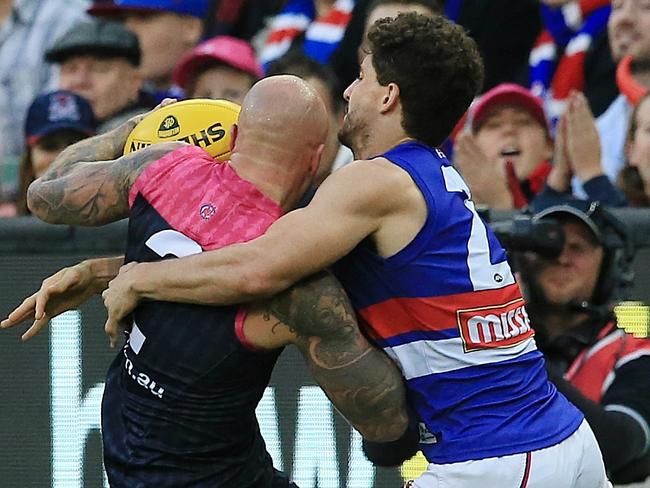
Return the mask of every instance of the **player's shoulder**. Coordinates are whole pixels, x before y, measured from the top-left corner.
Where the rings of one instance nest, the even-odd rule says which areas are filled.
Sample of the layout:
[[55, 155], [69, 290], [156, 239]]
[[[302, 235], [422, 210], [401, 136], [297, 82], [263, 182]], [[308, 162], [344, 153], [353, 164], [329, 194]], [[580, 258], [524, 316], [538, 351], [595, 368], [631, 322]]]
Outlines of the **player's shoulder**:
[[371, 209], [373, 214], [377, 213], [381, 215], [392, 212], [401, 207], [405, 200], [409, 198], [410, 191], [415, 188], [413, 181], [406, 172], [386, 159], [380, 157], [366, 160], [357, 160], [333, 172], [323, 183], [316, 193], [315, 199], [338, 203], [344, 206], [350, 206], [360, 209]]
[[407, 172], [384, 157], [378, 157], [373, 159], [359, 160], [354, 161], [334, 172], [330, 177], [334, 177], [339, 181], [347, 181], [360, 187], [360, 189], [365, 188], [375, 191], [383, 189], [391, 191], [397, 191], [401, 189], [405, 189], [413, 185], [413, 181]]

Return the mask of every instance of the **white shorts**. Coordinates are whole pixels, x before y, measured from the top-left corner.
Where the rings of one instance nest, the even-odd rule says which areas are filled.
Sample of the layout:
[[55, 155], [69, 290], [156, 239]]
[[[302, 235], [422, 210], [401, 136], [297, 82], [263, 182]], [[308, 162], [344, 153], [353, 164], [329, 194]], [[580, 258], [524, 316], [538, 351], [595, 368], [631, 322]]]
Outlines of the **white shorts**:
[[578, 430], [559, 444], [543, 449], [521, 454], [448, 464], [429, 464], [427, 471], [409, 485], [414, 488], [603, 488], [612, 488], [611, 483], [607, 479], [601, 453], [593, 433], [587, 422], [583, 421]]

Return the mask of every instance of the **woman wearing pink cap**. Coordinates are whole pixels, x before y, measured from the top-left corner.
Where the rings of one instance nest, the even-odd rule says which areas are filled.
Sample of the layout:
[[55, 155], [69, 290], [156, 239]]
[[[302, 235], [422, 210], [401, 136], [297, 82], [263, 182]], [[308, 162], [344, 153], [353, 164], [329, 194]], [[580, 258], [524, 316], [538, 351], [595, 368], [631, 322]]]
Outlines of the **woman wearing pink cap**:
[[187, 98], [201, 98], [226, 99], [240, 104], [251, 86], [262, 76], [262, 70], [257, 62], [253, 48], [249, 43], [243, 40], [228, 36], [217, 36], [200, 44], [180, 60], [174, 71], [174, 82], [185, 91]]

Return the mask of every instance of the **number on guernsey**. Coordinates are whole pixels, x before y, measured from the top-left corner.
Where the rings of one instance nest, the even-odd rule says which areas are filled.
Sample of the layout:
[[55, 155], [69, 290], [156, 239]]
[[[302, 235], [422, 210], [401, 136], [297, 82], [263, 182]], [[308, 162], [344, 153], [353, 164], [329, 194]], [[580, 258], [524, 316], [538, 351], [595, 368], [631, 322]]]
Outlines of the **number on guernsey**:
[[180, 258], [191, 255], [201, 253], [202, 249], [199, 244], [185, 235], [173, 229], [168, 229], [158, 232], [149, 237], [144, 244], [161, 257], [172, 255]]
[[[185, 235], [173, 229], [168, 229], [158, 232], [149, 237], [145, 243], [146, 246], [161, 257], [172, 255], [178, 257], [183, 257], [195, 254], [201, 253], [202, 249], [199, 244]], [[132, 328], [129, 336], [128, 345], [135, 354], [139, 353], [146, 339], [146, 337], [137, 324], [134, 319], [132, 323]], [[129, 370], [129, 374], [134, 380], [136, 379]], [[130, 362], [127, 357], [127, 365]]]
[[464, 196], [464, 205], [472, 215], [471, 229], [468, 241], [468, 252], [467, 263], [471, 282], [475, 291], [482, 290], [498, 289], [513, 283], [514, 279], [507, 260], [492, 264], [490, 258], [490, 250], [486, 226], [476, 211], [469, 188], [456, 170], [450, 166], [443, 166], [442, 170], [446, 188], [450, 192], [461, 192]]

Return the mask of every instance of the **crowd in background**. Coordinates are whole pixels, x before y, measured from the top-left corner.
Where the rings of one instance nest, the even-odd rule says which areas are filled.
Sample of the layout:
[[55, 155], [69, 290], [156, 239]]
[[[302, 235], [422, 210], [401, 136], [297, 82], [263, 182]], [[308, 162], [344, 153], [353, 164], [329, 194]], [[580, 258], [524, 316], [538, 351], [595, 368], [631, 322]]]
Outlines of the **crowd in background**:
[[[83, 138], [112, 129], [134, 115], [151, 110], [162, 98], [224, 98], [239, 103], [256, 80], [268, 75], [286, 73], [304, 78], [320, 92], [330, 116], [330, 131], [315, 184], [320, 184], [332, 170], [353, 160], [352, 154], [338, 142], [337, 133], [344, 116], [343, 89], [357, 77], [359, 61], [364, 54], [364, 34], [376, 19], [408, 11], [445, 16], [464, 26], [476, 41], [484, 59], [486, 75], [483, 90], [442, 147], [469, 186], [474, 202], [495, 209], [545, 208], [575, 199], [600, 202], [607, 207], [649, 207], [650, 199], [650, 0], [112, 0], [0, 0], [0, 179], [0, 218], [27, 215], [25, 196], [29, 183], [39, 176], [64, 148]], [[626, 458], [619, 452], [609, 454], [610, 471], [642, 463], [641, 473], [650, 472], [648, 422], [640, 419], [646, 437], [636, 435], [634, 457]], [[650, 419], [650, 398], [636, 408]], [[650, 348], [645, 342], [634, 353], [643, 352], [646, 369]], [[610, 422], [597, 411], [595, 421]], [[611, 323], [609, 315], [599, 328]], [[590, 400], [600, 404], [602, 395]], [[640, 481], [641, 474], [626, 481]]]
[[[23, 198], [26, 187], [61, 149], [83, 135], [110, 130], [128, 117], [150, 109], [163, 98], [224, 98], [239, 102], [254, 81], [270, 73], [289, 72], [308, 77], [321, 91], [330, 110], [332, 129], [319, 180], [333, 168], [352, 159], [351, 153], [339, 146], [335, 137], [343, 115], [342, 91], [356, 77], [365, 31], [376, 19], [403, 11], [445, 15], [464, 26], [475, 39], [484, 58], [486, 75], [482, 93], [443, 147], [468, 183], [476, 203], [499, 209], [513, 209], [573, 196], [598, 200], [613, 207], [649, 205], [650, 149], [646, 143], [650, 113], [644, 102], [650, 82], [650, 3], [639, 0], [402, 0], [387, 1], [353, 0], [200, 0], [181, 2], [166, 0], [45, 0], [1, 0], [0, 99], [3, 140], [0, 144], [0, 217], [28, 214]], [[92, 108], [94, 122], [86, 114], [86, 101]]]

